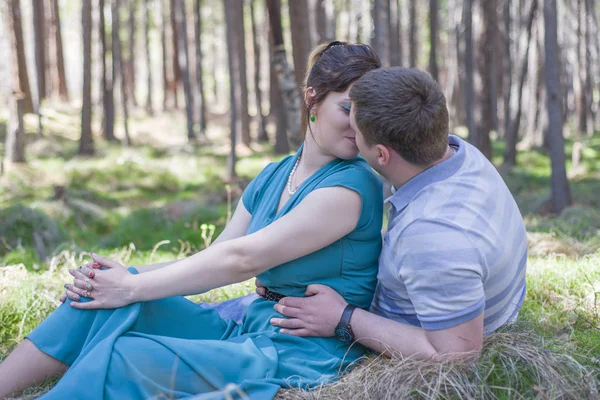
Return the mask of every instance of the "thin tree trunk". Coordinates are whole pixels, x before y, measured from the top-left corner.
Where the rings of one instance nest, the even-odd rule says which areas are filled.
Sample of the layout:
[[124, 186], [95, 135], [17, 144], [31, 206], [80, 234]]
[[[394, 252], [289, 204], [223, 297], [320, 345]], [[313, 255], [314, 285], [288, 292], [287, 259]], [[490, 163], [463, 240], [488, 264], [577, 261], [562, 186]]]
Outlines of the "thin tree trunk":
[[166, 35], [167, 29], [167, 11], [165, 5], [165, 0], [157, 0], [160, 2], [160, 6], [158, 7], [161, 19], [161, 44], [162, 66], [163, 109], [163, 111], [167, 111], [168, 107], [170, 88], [169, 76], [168, 71], [168, 58], [167, 39]]
[[237, 70], [239, 77], [238, 83], [240, 87], [239, 97], [240, 103], [238, 103], [240, 129], [241, 137], [241, 143], [247, 146], [251, 145], [250, 124], [250, 118], [248, 110], [248, 90], [247, 79], [245, 35], [244, 12], [244, 4], [242, 0], [237, 0], [234, 3], [235, 7], [233, 15], [235, 19], [237, 27], [234, 32], [236, 36], [236, 40], [234, 40], [235, 49], [239, 60], [238, 64], [239, 68]]
[[307, 62], [311, 46], [311, 41], [309, 27], [308, 4], [307, 0], [296, 0], [288, 3], [290, 20], [290, 24], [293, 47], [293, 55], [295, 75], [298, 88], [302, 88], [306, 72]]
[[[418, 39], [417, 3], [417, 0], [408, 0], [409, 4], [409, 63], [410, 67], [417, 67], [418, 57], [417, 53]], [[470, 2], [473, 0], [465, 0], [465, 2]]]
[[257, 140], [265, 142], [268, 141], [268, 136], [266, 130], [266, 121], [262, 111], [262, 92], [260, 87], [261, 77], [260, 79], [261, 67], [261, 49], [259, 43], [259, 32], [257, 26], [258, 21], [256, 20], [255, 5], [255, 0], [249, 0], [250, 6], [250, 13], [252, 29], [252, 33], [254, 56], [254, 65], [255, 63], [254, 74], [255, 98], [257, 111], [258, 125], [258, 129]]
[[429, 71], [433, 78], [437, 81], [439, 81], [439, 74], [437, 60], [437, 45], [439, 33], [439, 22], [438, 11], [439, 5], [438, 0], [430, 0], [429, 24], [430, 30], [430, 43], [429, 66]]
[[558, 48], [557, 33], [557, 19], [556, 0], [544, 0], [545, 42], [545, 76], [547, 96], [547, 108], [549, 123], [548, 143], [552, 169], [551, 176], [551, 196], [552, 212], [558, 213], [571, 204], [570, 188], [566, 173], [562, 117], [560, 101]]
[[466, 123], [469, 133], [468, 138], [471, 143], [476, 143], [477, 137], [474, 114], [474, 57], [473, 46], [472, 23], [473, 0], [464, 0], [463, 7], [464, 34], [465, 46], [464, 60], [465, 70], [465, 92], [464, 97], [465, 99]]
[[46, 93], [46, 86], [45, 73], [46, 69], [45, 64], [45, 45], [44, 34], [45, 30], [44, 25], [45, 20], [43, 1], [32, 0], [33, 4], [34, 38], [36, 73], [37, 95], [34, 106], [37, 117], [38, 124], [37, 129], [37, 134], [38, 138], [41, 138], [43, 134], [43, 128], [41, 112], [41, 105]]
[[144, 0], [143, 14], [144, 30], [144, 40], [145, 54], [148, 73], [147, 76], [147, 90], [146, 105], [145, 107], [147, 112], [151, 117], [153, 114], [153, 106], [152, 63], [150, 51], [149, 26], [150, 13], [150, 9], [149, 2], [152, 0]]
[[9, 120], [7, 125], [6, 146], [5, 150], [7, 162], [11, 164], [14, 163], [25, 163], [25, 136], [23, 120], [24, 108], [24, 94], [19, 92], [20, 93], [14, 93], [10, 101], [10, 107]]
[[277, 74], [279, 86], [282, 94], [284, 107], [286, 112], [286, 120], [288, 125], [289, 139], [292, 148], [298, 148], [303, 140], [303, 134], [300, 130], [300, 98], [297, 84], [294, 79], [294, 72], [287, 62], [286, 53], [283, 38], [281, 19], [281, 0], [266, 0], [269, 13], [269, 18], [274, 48], [273, 58], [274, 68]]
[[54, 40], [54, 48], [56, 52], [55, 56], [56, 60], [56, 75], [58, 86], [57, 88], [60, 99], [65, 102], [69, 101], [64, 62], [63, 47], [58, 0], [51, 0], [51, 23]]
[[487, 0], [481, 2], [483, 17], [483, 23], [484, 27], [483, 38], [480, 45], [480, 53], [483, 57], [483, 69], [481, 73], [483, 85], [482, 96], [483, 100], [482, 107], [482, 127], [478, 130], [475, 142], [476, 147], [490, 160], [492, 156], [492, 150], [490, 136], [491, 131], [496, 130], [498, 125], [497, 108], [497, 72], [496, 53], [497, 19], [496, 0]]
[[114, 91], [113, 87], [114, 83], [114, 61], [111, 54], [111, 69], [109, 74], [106, 63], [107, 49], [106, 42], [105, 21], [104, 12], [105, 0], [99, 0], [99, 11], [100, 15], [99, 24], [99, 32], [101, 47], [102, 82], [103, 116], [103, 135], [106, 140], [111, 141], [116, 140], [114, 133], [114, 121], [115, 117], [114, 100]]
[[390, 36], [390, 66], [400, 66], [402, 63], [402, 46], [401, 11], [401, 6], [398, 0], [390, 0], [390, 5], [389, 14], [391, 19]]
[[129, 37], [128, 45], [129, 43], [127, 66], [127, 76], [128, 74], [127, 84], [128, 94], [134, 107], [138, 105], [135, 92], [136, 90], [136, 24], [137, 0], [129, 0], [129, 17], [128, 21]]
[[33, 20], [34, 36], [35, 50], [36, 66], [38, 85], [38, 97], [40, 102], [47, 97], [46, 66], [46, 39], [45, 35], [46, 29], [45, 2], [40, 0], [32, 0], [33, 12]]
[[508, 166], [514, 166], [516, 163], [516, 149], [522, 112], [522, 105], [523, 91], [528, 69], [529, 55], [532, 38], [533, 24], [537, 10], [538, 0], [532, 0], [527, 22], [527, 35], [524, 54], [521, 59], [521, 63], [517, 93], [516, 112], [514, 119], [511, 116], [510, 109], [508, 117], [509, 123], [509, 128], [505, 136], [505, 142], [504, 163]]
[[124, 81], [123, 66], [121, 55], [121, 43], [119, 34], [120, 28], [120, 18], [121, 0], [114, 0], [111, 7], [112, 27], [112, 42], [113, 64], [114, 71], [113, 80], [113, 86], [119, 80], [120, 86], [121, 100], [125, 140], [125, 145], [130, 146], [132, 143], [129, 132], [128, 119], [128, 105], [127, 92]]
[[8, 33], [10, 41], [12, 73], [13, 93], [23, 93], [23, 109], [24, 113], [30, 113], [34, 110], [29, 80], [27, 70], [21, 19], [21, 9], [19, 0], [7, 0], [4, 10], [5, 22], [8, 29]]
[[201, 9], [202, 1], [200, 0], [195, 0], [195, 31], [196, 53], [196, 80], [199, 103], [199, 118], [200, 136], [206, 136], [207, 121], [206, 120], [206, 106], [204, 89], [203, 68], [202, 61], [203, 63], [202, 44], [202, 7]]
[[588, 138], [594, 135], [594, 121], [592, 108], [593, 98], [593, 90], [592, 71], [591, 67], [592, 61], [592, 15], [594, 4], [593, 0], [585, 0], [585, 45], [584, 43], [585, 54], [584, 58], [585, 62], [585, 88], [584, 92], [586, 92], [585, 98], [586, 120], [586, 131]]
[[317, 42], [320, 43], [329, 42], [334, 40], [335, 32], [335, 19], [333, 15], [333, 0], [316, 0], [315, 11], [316, 26], [317, 28]]
[[181, 69], [179, 65], [178, 52], [179, 45], [178, 44], [178, 36], [177, 32], [176, 19], [175, 0], [170, 0], [170, 12], [171, 30], [172, 40], [173, 58], [172, 56], [173, 65], [172, 69], [173, 71], [172, 90], [174, 101], [174, 107], [179, 109], [178, 93], [178, 89], [180, 85], [181, 81]]
[[236, 40], [236, 36], [233, 31], [240, 28], [233, 25], [236, 23], [235, 10], [235, 2], [240, 0], [224, 0], [228, 60], [228, 65], [230, 80], [230, 151], [227, 163], [228, 179], [232, 182], [236, 177], [236, 159], [237, 125], [236, 119], [237, 115], [237, 108], [239, 92], [239, 86], [236, 81], [239, 76], [238, 67], [239, 69], [239, 59], [234, 41]]
[[196, 139], [194, 131], [194, 115], [193, 111], [194, 107], [194, 100], [192, 92], [189, 68], [188, 41], [187, 36], [187, 27], [186, 14], [184, 0], [175, 0], [176, 21], [176, 25], [178, 29], [178, 33], [179, 37], [177, 41], [179, 46], [177, 50], [178, 56], [178, 63], [181, 69], [180, 73], [183, 79], [184, 92], [185, 96], [186, 117], [187, 121], [187, 135], [188, 141], [193, 141]]
[[503, 11], [504, 35], [503, 41], [504, 47], [503, 81], [504, 86], [503, 89], [503, 120], [504, 124], [503, 131], [504, 136], [506, 136], [510, 129], [510, 117], [511, 113], [510, 109], [513, 83], [512, 76], [513, 59], [511, 50], [513, 46], [512, 35], [512, 18], [511, 14], [512, 0], [504, 0]]
[[84, 155], [90, 155], [94, 154], [94, 145], [91, 127], [92, 108], [91, 89], [91, 45], [92, 23], [92, 10], [91, 1], [82, 1], [82, 21], [83, 43], [83, 83], [82, 104], [81, 137], [79, 145], [79, 154]]
[[270, 64], [269, 68], [270, 82], [270, 101], [271, 113], [274, 117], [275, 123], [275, 143], [274, 150], [275, 154], [288, 154], [290, 150], [289, 140], [287, 134], [287, 117], [284, 105], [284, 101], [279, 84], [279, 79], [277, 74], [273, 56], [274, 50], [272, 35], [270, 35], [269, 44]]
[[389, 14], [389, 7], [386, 7], [388, 0], [374, 0], [372, 9], [373, 33], [371, 45], [380, 58], [382, 65], [386, 66], [389, 65], [389, 59], [387, 49], [388, 42], [387, 23], [387, 19], [386, 15]]

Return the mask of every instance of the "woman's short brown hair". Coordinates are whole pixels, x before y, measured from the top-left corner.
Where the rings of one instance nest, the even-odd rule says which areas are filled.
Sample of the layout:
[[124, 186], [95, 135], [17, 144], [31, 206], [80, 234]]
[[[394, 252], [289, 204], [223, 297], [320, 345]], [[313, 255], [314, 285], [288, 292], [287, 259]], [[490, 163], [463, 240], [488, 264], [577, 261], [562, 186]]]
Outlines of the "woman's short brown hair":
[[312, 87], [315, 91], [315, 96], [310, 99], [308, 103], [302, 101], [302, 135], [306, 132], [309, 122], [311, 109], [323, 101], [330, 92], [343, 92], [355, 81], [369, 71], [379, 68], [381, 64], [379, 58], [370, 46], [362, 44], [350, 44], [343, 42], [336, 41], [320, 44], [311, 51], [307, 67], [307, 72], [302, 90], [303, 95], [308, 87]]
[[443, 157], [448, 145], [449, 116], [445, 97], [438, 83], [427, 73], [421, 70], [396, 67], [391, 67], [369, 72], [355, 83], [350, 94], [356, 125], [363, 135], [368, 145], [381, 144], [388, 146], [409, 162], [418, 165], [429, 165]]

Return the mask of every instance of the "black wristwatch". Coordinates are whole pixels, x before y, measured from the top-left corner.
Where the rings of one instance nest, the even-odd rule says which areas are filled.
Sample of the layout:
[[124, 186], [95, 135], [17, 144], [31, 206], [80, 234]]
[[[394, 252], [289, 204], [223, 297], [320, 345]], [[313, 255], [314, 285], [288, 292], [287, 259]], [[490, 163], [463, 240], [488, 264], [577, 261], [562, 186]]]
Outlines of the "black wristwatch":
[[357, 307], [353, 305], [347, 305], [344, 310], [341, 318], [338, 324], [335, 329], [335, 335], [338, 339], [347, 344], [351, 344], [354, 340], [354, 335], [350, 325], [350, 321], [352, 314]]

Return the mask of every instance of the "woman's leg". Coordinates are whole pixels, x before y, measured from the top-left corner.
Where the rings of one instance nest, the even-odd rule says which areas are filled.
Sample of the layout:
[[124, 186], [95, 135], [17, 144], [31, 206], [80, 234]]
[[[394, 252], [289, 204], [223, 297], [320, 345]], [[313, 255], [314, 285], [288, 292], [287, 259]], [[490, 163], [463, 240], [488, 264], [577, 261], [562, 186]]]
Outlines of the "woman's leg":
[[16, 395], [28, 387], [42, 382], [47, 378], [51, 376], [63, 374], [67, 368], [65, 364], [39, 350], [30, 340], [26, 339], [14, 349], [14, 350], [0, 365], [0, 399], [4, 399], [10, 396]]

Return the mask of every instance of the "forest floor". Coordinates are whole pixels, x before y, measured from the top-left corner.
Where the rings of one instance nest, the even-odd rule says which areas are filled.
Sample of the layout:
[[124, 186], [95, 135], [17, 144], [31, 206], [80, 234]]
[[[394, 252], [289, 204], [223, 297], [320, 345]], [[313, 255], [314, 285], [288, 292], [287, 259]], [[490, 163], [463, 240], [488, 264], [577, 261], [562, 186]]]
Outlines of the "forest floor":
[[[269, 162], [275, 160], [268, 144], [254, 146], [253, 151], [239, 147], [238, 182], [224, 182], [227, 151], [226, 118], [221, 116], [210, 121], [209, 144], [190, 146], [185, 141], [185, 122], [181, 113], [152, 118], [134, 112], [131, 123], [135, 146], [128, 148], [96, 139], [97, 156], [77, 157], [80, 116], [78, 110], [59, 106], [44, 111], [45, 138], [35, 141], [36, 118], [27, 117], [28, 165], [5, 171], [0, 178], [0, 360], [58, 305], [63, 283], [70, 281], [68, 270], [88, 260], [91, 251], [119, 259], [124, 265], [138, 265], [180, 258], [204, 248], [221, 231], [244, 186]], [[281, 391], [280, 398], [455, 398], [474, 397], [501, 398], [599, 398], [600, 362], [600, 132], [584, 141], [581, 164], [575, 168], [570, 164], [573, 140], [567, 139], [566, 150], [574, 205], [559, 215], [548, 215], [550, 161], [542, 149], [521, 150], [518, 155], [518, 166], [502, 173], [523, 214], [529, 235], [528, 292], [519, 316], [521, 323], [487, 338], [485, 351], [478, 361], [469, 365], [420, 363], [413, 360], [391, 360], [372, 357], [338, 383], [317, 392]], [[192, 297], [197, 301], [219, 302], [254, 291], [252, 280]], [[22, 399], [35, 397], [52, 385], [51, 381], [26, 393]], [[499, 166], [504, 145], [498, 139], [494, 148], [494, 163]], [[0, 113], [0, 143], [4, 143], [6, 116]]]

